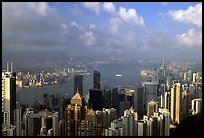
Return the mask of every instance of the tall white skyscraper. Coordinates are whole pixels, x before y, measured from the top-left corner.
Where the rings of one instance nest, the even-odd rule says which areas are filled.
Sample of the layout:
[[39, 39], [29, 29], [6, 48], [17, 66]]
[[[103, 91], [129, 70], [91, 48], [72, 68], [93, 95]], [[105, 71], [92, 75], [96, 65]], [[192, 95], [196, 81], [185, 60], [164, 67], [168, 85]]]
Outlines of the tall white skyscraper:
[[4, 123], [8, 125], [14, 125], [14, 111], [16, 108], [16, 75], [13, 71], [12, 66], [12, 62], [11, 65], [11, 69], [9, 72], [8, 62], [7, 64], [7, 70], [2, 70], [2, 107], [3, 123]]

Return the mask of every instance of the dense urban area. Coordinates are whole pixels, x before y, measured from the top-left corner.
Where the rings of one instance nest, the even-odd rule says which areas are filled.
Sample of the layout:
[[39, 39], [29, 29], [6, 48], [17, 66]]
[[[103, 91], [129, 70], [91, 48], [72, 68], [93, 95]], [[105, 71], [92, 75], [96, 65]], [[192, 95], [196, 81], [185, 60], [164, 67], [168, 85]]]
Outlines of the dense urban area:
[[[7, 69], [2, 71], [2, 110], [3, 115], [2, 134], [5, 135], [28, 136], [166, 136], [175, 135], [177, 128], [186, 117], [194, 116], [201, 112], [202, 108], [202, 72], [192, 72], [193, 64], [179, 64], [175, 62], [166, 65], [163, 58], [162, 66], [140, 70], [140, 76], [146, 80], [139, 83], [134, 87], [128, 87], [124, 86], [110, 88], [109, 86], [101, 87], [101, 75], [99, 71], [95, 70], [91, 73], [85, 65], [76, 63], [74, 67], [60, 68], [49, 71], [43, 71], [35, 73], [25, 72], [14, 72], [12, 63], [7, 63]], [[26, 104], [16, 99], [16, 90], [26, 87], [43, 87], [47, 85], [58, 85], [58, 83], [66, 83], [63, 78], [74, 76], [74, 87], [73, 94], [70, 98], [66, 98], [60, 95], [48, 94], [46, 93], [42, 94], [43, 102], [36, 101], [30, 105]], [[84, 84], [83, 79], [83, 75], [93, 73], [93, 88], [86, 94], [83, 89]], [[117, 73], [118, 77], [123, 76]], [[95, 64], [101, 64], [99, 61]]]

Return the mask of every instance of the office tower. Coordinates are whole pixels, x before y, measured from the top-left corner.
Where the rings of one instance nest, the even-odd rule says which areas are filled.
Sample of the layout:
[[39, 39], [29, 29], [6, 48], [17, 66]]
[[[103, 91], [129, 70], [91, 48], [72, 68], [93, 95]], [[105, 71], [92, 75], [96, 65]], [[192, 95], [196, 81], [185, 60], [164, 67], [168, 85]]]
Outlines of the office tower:
[[83, 75], [74, 75], [74, 94], [76, 94], [77, 90], [83, 97]]
[[16, 127], [16, 136], [21, 136], [21, 126], [22, 118], [21, 120], [22, 116], [22, 107], [17, 107], [14, 111], [15, 115], [14, 116], [14, 124]]
[[92, 109], [91, 108], [87, 114], [86, 114], [85, 118], [86, 119], [81, 121], [81, 125], [79, 127], [78, 136], [102, 136], [102, 131], [101, 124], [98, 124], [97, 121], [96, 115]]
[[165, 93], [161, 95], [161, 106], [160, 104], [161, 108], [170, 109], [170, 92], [165, 92]]
[[197, 73], [193, 73], [193, 83], [197, 82], [196, 81]]
[[162, 119], [162, 124], [161, 122], [162, 126], [163, 127], [159, 127], [161, 128], [160, 133], [161, 131], [160, 136], [169, 136], [170, 134], [170, 113], [168, 109], [160, 108], [159, 109], [159, 113], [161, 113], [161, 115], [160, 115]]
[[128, 101], [123, 101], [119, 102], [119, 114], [117, 115], [122, 116], [125, 110], [130, 108], [130, 102]]
[[8, 125], [14, 125], [14, 111], [16, 108], [16, 74], [14, 71], [13, 73], [12, 64], [11, 62], [11, 69], [9, 72], [8, 62], [7, 64], [7, 70], [2, 70], [2, 115], [3, 123], [7, 124]]
[[77, 90], [77, 93], [72, 97], [71, 102], [66, 108], [65, 110], [66, 114], [65, 117], [66, 115], [65, 126], [65, 135], [68, 136], [77, 136], [78, 134], [78, 128], [81, 123], [81, 120], [84, 120], [86, 111], [86, 107], [84, 105], [84, 101], [81, 96], [79, 92]]
[[137, 86], [135, 90], [134, 97], [134, 109], [138, 114], [138, 115], [140, 119], [143, 115], [144, 107], [144, 87], [141, 86]]
[[171, 117], [172, 121], [179, 123], [180, 123], [181, 111], [181, 85], [180, 83], [176, 83], [172, 85], [171, 92]]
[[44, 93], [46, 94], [43, 94], [43, 100], [42, 109], [48, 109], [49, 111], [49, 103], [48, 94]]
[[111, 107], [117, 109], [117, 112], [119, 112], [119, 97], [118, 88], [114, 88], [113, 90], [112, 88], [111, 99]]
[[189, 104], [190, 106], [189, 101], [189, 93], [187, 91], [183, 91], [182, 93], [181, 102], [181, 113], [182, 115], [187, 114], [188, 114], [189, 110]]
[[138, 123], [138, 136], [146, 136], [146, 128], [147, 124], [146, 121], [142, 120], [139, 120]]
[[95, 111], [95, 112], [98, 124], [101, 124], [102, 128], [103, 126], [103, 120], [102, 111], [98, 110]]
[[93, 89], [100, 89], [100, 80], [101, 82], [100, 77], [100, 73], [98, 71], [94, 71], [94, 75], [93, 84]]
[[98, 110], [95, 111], [96, 116], [98, 124], [101, 124], [102, 128], [106, 128], [110, 127], [111, 123], [111, 121], [115, 120], [117, 117], [117, 110], [113, 108], [107, 109], [103, 108], [102, 111]]
[[103, 101], [102, 90], [96, 89], [90, 89], [89, 94], [89, 107], [90, 107], [94, 110], [102, 110], [103, 105]]
[[158, 82], [144, 82], [144, 93], [145, 97], [144, 95], [145, 102], [144, 100], [145, 105], [145, 109], [146, 109], [148, 102], [153, 99], [153, 100], [157, 101], [158, 99], [157, 98], [158, 94], [159, 84]]
[[154, 113], [154, 112], [158, 112], [158, 103], [155, 101], [152, 100], [148, 102], [147, 112], [147, 116], [151, 117]]
[[59, 136], [65, 136], [65, 120], [63, 119], [62, 118], [59, 122]]
[[111, 89], [105, 89], [101, 92], [103, 92], [103, 107], [106, 108], [111, 108]]
[[27, 119], [27, 125], [26, 123], [27, 127], [27, 136], [36, 136], [40, 135], [41, 125], [41, 119], [39, 115], [35, 114], [32, 114], [28, 116]]
[[201, 112], [202, 108], [202, 99], [193, 99], [192, 102], [192, 108], [191, 106], [192, 113], [193, 115], [198, 113]]

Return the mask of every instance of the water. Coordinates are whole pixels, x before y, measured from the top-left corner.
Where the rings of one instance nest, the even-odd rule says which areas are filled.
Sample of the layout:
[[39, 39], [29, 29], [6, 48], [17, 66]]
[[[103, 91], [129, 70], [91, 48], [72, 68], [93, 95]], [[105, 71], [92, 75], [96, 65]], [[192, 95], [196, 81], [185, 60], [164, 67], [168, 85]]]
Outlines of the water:
[[[113, 88], [119, 86], [124, 87], [122, 86], [127, 86], [134, 87], [139, 83], [144, 80], [143, 78], [138, 75], [139, 74], [141, 69], [145, 69], [150, 68], [150, 67], [127, 65], [107, 65], [109, 66], [105, 66], [97, 67], [97, 69], [101, 74], [101, 88], [104, 88], [104, 86], [109, 86], [107, 87]], [[59, 84], [41, 87], [21, 88], [18, 92], [18, 96], [21, 102], [24, 103], [30, 104], [34, 103], [35, 99], [41, 102], [44, 93], [51, 94], [59, 94], [60, 96], [64, 96], [65, 98], [69, 98], [73, 96], [74, 85], [74, 81], [73, 77], [69, 77], [71, 78], [66, 78], [66, 82], [63, 84]], [[84, 85], [83, 84], [84, 95], [88, 93], [89, 89], [93, 88], [93, 69], [90, 69], [90, 74], [86, 74], [83, 79]], [[118, 77], [117, 78], [116, 74], [120, 74], [123, 76]]]

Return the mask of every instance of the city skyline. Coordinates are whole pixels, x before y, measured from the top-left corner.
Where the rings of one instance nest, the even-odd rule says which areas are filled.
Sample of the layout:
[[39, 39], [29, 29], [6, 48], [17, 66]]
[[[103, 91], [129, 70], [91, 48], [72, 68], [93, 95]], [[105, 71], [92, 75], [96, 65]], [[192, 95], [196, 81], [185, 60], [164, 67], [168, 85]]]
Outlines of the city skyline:
[[127, 3], [113, 2], [91, 2], [93, 3], [86, 2], [60, 3], [56, 2], [46, 3], [3, 3], [2, 8], [2, 40], [2, 52], [3, 60], [13, 60], [14, 63], [19, 58], [27, 59], [34, 58], [58, 57], [66, 55], [72, 57], [88, 56], [93, 57], [109, 57], [114, 56], [129, 59], [149, 59], [153, 58], [163, 59], [161, 58], [169, 59], [201, 61], [202, 51], [202, 3], [196, 2], [170, 2], [166, 3], [158, 2], [133, 2]]

